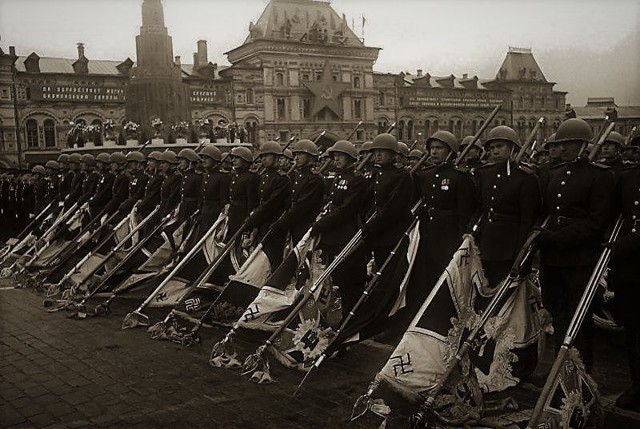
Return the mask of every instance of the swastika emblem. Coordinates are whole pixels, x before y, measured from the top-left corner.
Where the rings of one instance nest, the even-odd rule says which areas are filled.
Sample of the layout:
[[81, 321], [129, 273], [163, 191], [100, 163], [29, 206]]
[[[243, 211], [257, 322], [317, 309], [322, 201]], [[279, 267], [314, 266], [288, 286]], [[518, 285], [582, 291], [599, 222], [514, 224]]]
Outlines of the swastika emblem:
[[159, 293], [155, 296], [155, 298], [157, 302], [161, 302], [166, 300], [168, 299], [168, 295], [166, 291]]
[[244, 322], [249, 322], [254, 320], [258, 317], [260, 313], [258, 305], [254, 305], [253, 307], [248, 307], [244, 314], [243, 315]]
[[406, 355], [406, 362], [403, 355], [395, 356], [391, 357], [390, 360], [397, 360], [397, 362], [393, 365], [394, 375], [395, 376], [407, 374], [414, 372], [411, 368], [412, 364], [411, 363], [411, 358], [409, 352]]

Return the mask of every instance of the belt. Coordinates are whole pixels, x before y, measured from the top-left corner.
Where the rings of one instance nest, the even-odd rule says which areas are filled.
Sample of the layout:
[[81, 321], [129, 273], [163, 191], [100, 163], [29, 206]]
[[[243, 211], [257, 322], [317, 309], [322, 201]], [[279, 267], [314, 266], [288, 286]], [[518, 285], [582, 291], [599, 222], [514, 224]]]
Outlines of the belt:
[[487, 218], [489, 222], [512, 222], [516, 223], [520, 221], [520, 217], [516, 215], [513, 215], [503, 214], [489, 211]]
[[566, 225], [572, 223], [572, 222], [584, 219], [585, 218], [573, 217], [568, 217], [560, 215], [550, 219], [550, 223], [562, 226], [560, 225]]
[[182, 199], [184, 200], [182, 201], [189, 202], [197, 202], [198, 200], [197, 198], [191, 197], [186, 197]]
[[430, 208], [426, 210], [429, 217], [450, 217], [457, 216], [457, 212], [453, 210], [438, 209]]

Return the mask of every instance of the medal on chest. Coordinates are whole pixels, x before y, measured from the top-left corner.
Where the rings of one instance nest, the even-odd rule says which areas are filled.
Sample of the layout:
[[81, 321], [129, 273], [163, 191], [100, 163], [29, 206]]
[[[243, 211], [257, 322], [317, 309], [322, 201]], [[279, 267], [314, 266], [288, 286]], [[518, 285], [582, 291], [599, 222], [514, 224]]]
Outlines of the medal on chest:
[[446, 178], [443, 178], [441, 182], [441, 184], [440, 189], [444, 191], [449, 191], [450, 179]]

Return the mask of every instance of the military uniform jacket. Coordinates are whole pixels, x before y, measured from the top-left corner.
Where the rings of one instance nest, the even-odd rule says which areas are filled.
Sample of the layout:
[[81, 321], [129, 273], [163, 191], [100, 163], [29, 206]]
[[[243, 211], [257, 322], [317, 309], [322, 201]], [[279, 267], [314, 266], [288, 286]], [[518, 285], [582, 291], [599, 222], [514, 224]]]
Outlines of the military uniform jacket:
[[328, 213], [323, 215], [313, 226], [314, 231], [321, 234], [321, 244], [333, 247], [343, 247], [361, 227], [360, 212], [367, 188], [367, 183], [363, 176], [351, 168], [336, 171], [329, 196], [329, 208]]
[[52, 204], [57, 205], [58, 201], [59, 194], [58, 189], [58, 185], [59, 179], [57, 175], [52, 175], [54, 176], [50, 176], [46, 179], [47, 181], [47, 202], [52, 202]]
[[71, 193], [72, 189], [72, 184], [74, 179], [75, 173], [72, 171], [68, 171], [61, 175], [59, 183], [59, 187], [58, 191], [59, 191], [58, 201], [64, 202], [67, 196]]
[[509, 161], [503, 163], [487, 165], [479, 170], [478, 179], [479, 201], [481, 202], [482, 214], [479, 230], [479, 247], [482, 259], [489, 261], [510, 261], [514, 259], [524, 243], [533, 226], [538, 215], [541, 204], [541, 198], [539, 186], [536, 176], [530, 172], [515, 166]]
[[405, 232], [412, 218], [410, 211], [412, 194], [413, 181], [409, 172], [403, 168], [398, 168], [393, 165], [388, 165], [379, 169], [373, 178], [373, 189], [374, 215], [365, 225], [363, 231], [365, 235], [367, 244], [374, 247], [381, 246], [394, 246]]
[[140, 170], [130, 175], [128, 187], [128, 196], [119, 206], [118, 210], [124, 213], [129, 213], [137, 202], [143, 198], [147, 182], [149, 178], [147, 174]]
[[294, 241], [300, 240], [315, 220], [322, 206], [324, 197], [324, 182], [321, 176], [314, 173], [309, 166], [300, 169], [296, 169], [292, 174], [291, 205], [278, 222], [283, 229], [290, 230]]
[[289, 204], [291, 191], [290, 184], [288, 177], [278, 172], [277, 167], [268, 168], [260, 175], [259, 190], [259, 202], [253, 213], [248, 220], [248, 228], [254, 227], [259, 228], [260, 233], [264, 233], [268, 228], [287, 208]]
[[259, 178], [257, 174], [247, 170], [243, 170], [232, 173], [229, 191], [229, 209], [228, 213], [229, 219], [228, 224], [228, 228], [231, 233], [235, 232], [242, 224], [248, 215], [259, 203], [259, 196], [258, 192], [259, 184]]
[[455, 168], [450, 164], [443, 164], [437, 166], [433, 166], [417, 174], [418, 192], [424, 203], [421, 218], [421, 229], [424, 234], [427, 245], [426, 250], [435, 254], [452, 255], [460, 245], [463, 235], [468, 229], [478, 208], [474, 184], [470, 175]]
[[202, 186], [202, 176], [195, 171], [195, 169], [188, 169], [182, 173], [182, 176], [180, 188], [180, 194], [181, 198], [179, 218], [180, 222], [184, 221], [194, 214], [200, 205]]
[[640, 279], [640, 166], [636, 166], [621, 173], [614, 195], [615, 201], [623, 220], [622, 228], [614, 245], [610, 267], [615, 278], [621, 281], [637, 283]]
[[83, 192], [82, 193], [82, 188], [83, 182], [85, 178], [85, 173], [79, 170], [74, 173], [73, 179], [71, 183], [71, 190], [66, 199], [65, 200], [65, 208], [70, 208], [74, 203], [78, 201]]
[[147, 177], [144, 189], [144, 194], [138, 207], [139, 218], [144, 219], [160, 204], [161, 197], [160, 194], [162, 185], [165, 177], [159, 174], [150, 177], [145, 174]]
[[90, 200], [95, 194], [97, 187], [99, 181], [101, 176], [98, 172], [94, 171], [85, 174], [82, 184], [82, 193], [78, 200], [78, 204], [79, 206]]
[[106, 213], [111, 214], [117, 211], [121, 204], [128, 198], [130, 181], [129, 177], [123, 172], [115, 176], [112, 187], [111, 199], [109, 201], [106, 205]]
[[181, 177], [173, 172], [164, 177], [160, 190], [160, 203], [159, 216], [164, 217], [177, 207], [180, 201], [180, 193]]
[[229, 201], [230, 175], [217, 170], [206, 172], [202, 175], [202, 196], [201, 217], [206, 224], [210, 226], [217, 218], [224, 207]]
[[37, 215], [44, 209], [48, 203], [46, 198], [47, 188], [47, 181], [44, 179], [40, 179], [35, 183], [34, 188], [34, 213]]
[[582, 266], [595, 264], [600, 254], [604, 231], [610, 210], [611, 195], [614, 189], [613, 174], [604, 167], [592, 164], [585, 159], [581, 159], [574, 162], [561, 164], [551, 169], [549, 183], [544, 193], [544, 212], [550, 216], [546, 230], [550, 231], [551, 242], [541, 248], [541, 261], [543, 265], [560, 266]]
[[100, 176], [95, 191], [95, 195], [89, 199], [89, 206], [93, 214], [96, 215], [102, 211], [111, 198], [113, 189], [113, 185], [115, 178], [114, 174], [109, 171], [104, 171]]

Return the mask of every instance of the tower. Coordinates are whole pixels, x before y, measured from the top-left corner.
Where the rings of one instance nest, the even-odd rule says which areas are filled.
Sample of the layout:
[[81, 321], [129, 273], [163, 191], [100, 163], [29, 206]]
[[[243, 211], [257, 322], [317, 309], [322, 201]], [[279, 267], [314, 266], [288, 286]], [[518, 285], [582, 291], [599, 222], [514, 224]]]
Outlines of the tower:
[[149, 134], [151, 118], [158, 117], [167, 125], [181, 121], [190, 119], [189, 104], [189, 86], [182, 82], [180, 65], [173, 62], [172, 40], [165, 26], [163, 9], [161, 0], [143, 0], [142, 9], [142, 25], [140, 29], [140, 33], [136, 38], [136, 47], [137, 57], [136, 66], [132, 68], [129, 84], [127, 90], [125, 112], [127, 119], [140, 123], [143, 129]]

